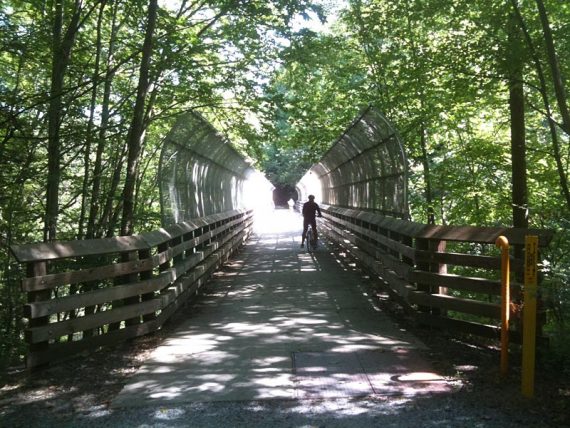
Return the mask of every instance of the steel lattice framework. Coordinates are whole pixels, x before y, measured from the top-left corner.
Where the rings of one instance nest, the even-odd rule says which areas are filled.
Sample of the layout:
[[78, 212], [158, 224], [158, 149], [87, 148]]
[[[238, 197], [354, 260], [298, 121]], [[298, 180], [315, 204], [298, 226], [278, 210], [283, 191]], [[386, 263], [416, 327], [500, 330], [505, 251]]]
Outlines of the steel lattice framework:
[[301, 200], [305, 200], [309, 193], [315, 194], [316, 199], [327, 205], [365, 210], [406, 219], [408, 218], [407, 186], [407, 162], [400, 138], [395, 128], [376, 108], [369, 106], [356, 119], [318, 163], [314, 164], [296, 186]]
[[258, 172], [230, 145], [225, 137], [220, 134], [201, 116], [193, 112], [182, 115], [164, 140], [160, 160], [158, 179], [160, 188], [162, 217], [163, 226], [240, 208], [250, 208], [253, 202], [248, 200], [248, 196], [254, 195], [259, 197], [260, 190], [272, 191], [273, 186]]

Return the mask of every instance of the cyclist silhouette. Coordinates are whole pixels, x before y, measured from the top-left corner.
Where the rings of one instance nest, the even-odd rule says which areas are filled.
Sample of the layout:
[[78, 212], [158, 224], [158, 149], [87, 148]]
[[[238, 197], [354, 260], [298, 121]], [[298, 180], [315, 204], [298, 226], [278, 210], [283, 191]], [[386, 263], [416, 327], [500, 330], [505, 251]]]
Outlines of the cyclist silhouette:
[[317, 203], [314, 202], [314, 195], [309, 195], [308, 198], [310, 200], [303, 204], [302, 212], [303, 216], [303, 229], [301, 247], [303, 249], [305, 238], [309, 224], [312, 225], [313, 237], [316, 242], [318, 236], [317, 232], [316, 219], [316, 214], [318, 211], [318, 216], [322, 217], [320, 209]]

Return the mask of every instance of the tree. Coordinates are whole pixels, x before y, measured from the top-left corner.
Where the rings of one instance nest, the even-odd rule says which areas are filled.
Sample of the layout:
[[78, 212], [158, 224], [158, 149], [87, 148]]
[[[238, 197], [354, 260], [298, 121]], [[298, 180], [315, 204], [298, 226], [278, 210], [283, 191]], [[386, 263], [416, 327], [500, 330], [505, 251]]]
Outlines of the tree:
[[75, 0], [68, 25], [64, 32], [64, 0], [56, 0], [53, 5], [54, 9], [53, 20], [51, 77], [50, 99], [48, 111], [48, 170], [46, 192], [46, 208], [44, 234], [44, 241], [51, 241], [56, 239], [57, 223], [59, 211], [59, 190], [61, 170], [60, 160], [61, 156], [60, 130], [63, 111], [62, 100], [64, 81], [71, 56], [77, 33], [79, 31], [82, 8], [82, 0]]
[[548, 62], [550, 66], [555, 93], [560, 113], [562, 117], [562, 125], [564, 130], [567, 135], [570, 135], [570, 112], [567, 103], [567, 96], [564, 83], [562, 76], [551, 30], [546, 9], [543, 0], [536, 0], [537, 5], [544, 35], [544, 42], [546, 47]]
[[127, 164], [125, 182], [122, 195], [123, 203], [123, 209], [121, 227], [121, 235], [129, 235], [133, 233], [134, 213], [134, 206], [135, 186], [138, 173], [139, 157], [144, 136], [145, 130], [145, 105], [149, 89], [149, 80], [150, 66], [153, 49], [153, 39], [158, 11], [158, 7], [157, 0], [149, 0], [146, 30], [141, 59], [137, 92], [133, 115], [127, 142]]
[[509, 35], [510, 45], [508, 61], [510, 65], [509, 86], [509, 104], [511, 116], [511, 128], [512, 192], [513, 227], [528, 228], [528, 223], [527, 175], [526, 156], [525, 123], [524, 93], [523, 89], [522, 58], [523, 58], [521, 46], [520, 33], [519, 29], [515, 22], [515, 18], [513, 14], [509, 19]]

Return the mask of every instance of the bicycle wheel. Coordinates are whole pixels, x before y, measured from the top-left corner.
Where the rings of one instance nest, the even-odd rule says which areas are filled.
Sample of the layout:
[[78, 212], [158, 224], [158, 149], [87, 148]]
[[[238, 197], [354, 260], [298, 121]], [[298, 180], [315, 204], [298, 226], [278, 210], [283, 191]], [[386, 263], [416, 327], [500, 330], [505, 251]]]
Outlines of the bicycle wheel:
[[313, 234], [312, 227], [313, 226], [309, 225], [305, 236], [305, 241], [307, 246], [307, 250], [312, 252], [314, 244], [314, 239]]

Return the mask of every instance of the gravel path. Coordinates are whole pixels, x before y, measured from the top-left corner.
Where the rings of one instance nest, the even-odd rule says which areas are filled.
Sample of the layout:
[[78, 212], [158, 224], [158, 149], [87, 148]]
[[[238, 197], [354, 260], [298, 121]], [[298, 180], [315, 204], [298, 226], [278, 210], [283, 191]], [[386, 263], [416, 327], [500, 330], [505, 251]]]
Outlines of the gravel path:
[[464, 427], [468, 428], [543, 427], [559, 426], [543, 420], [537, 415], [523, 415], [515, 416], [506, 408], [481, 406], [461, 394], [455, 396], [428, 398], [419, 400], [391, 399], [366, 399], [310, 401], [218, 402], [210, 403], [194, 403], [189, 405], [167, 406], [132, 409], [121, 411], [111, 411], [103, 407], [82, 414], [68, 415], [63, 410], [58, 418], [57, 413], [20, 415], [6, 420], [3, 426], [22, 427], [269, 427], [274, 428], [297, 427], [399, 427]]

